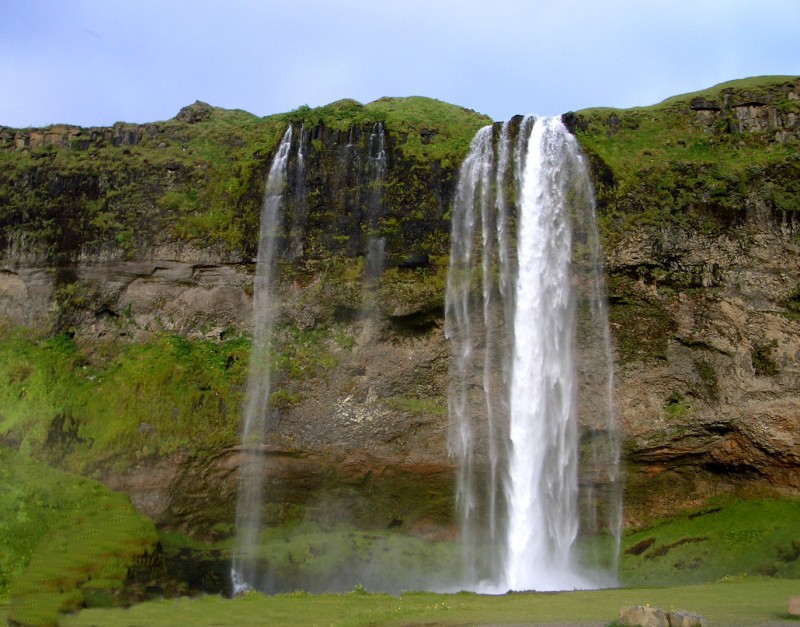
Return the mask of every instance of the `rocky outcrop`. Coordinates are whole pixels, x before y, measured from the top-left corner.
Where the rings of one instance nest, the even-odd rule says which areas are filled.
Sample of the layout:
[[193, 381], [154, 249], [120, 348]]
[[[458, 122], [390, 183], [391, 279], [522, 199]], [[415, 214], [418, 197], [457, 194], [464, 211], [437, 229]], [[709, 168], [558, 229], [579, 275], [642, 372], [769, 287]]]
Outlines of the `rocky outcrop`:
[[127, 336], [134, 340], [151, 337], [157, 331], [169, 331], [192, 337], [201, 336], [219, 338], [228, 330], [245, 328], [250, 318], [250, 308], [247, 292], [252, 284], [246, 265], [217, 263], [188, 255], [178, 257], [163, 253], [148, 261], [108, 260], [76, 265], [70, 269], [70, 281], [66, 284], [56, 268], [45, 266], [7, 266], [0, 271], [0, 315], [14, 324], [31, 327], [45, 325], [63, 329], [74, 329], [81, 334], [95, 338]]
[[673, 610], [666, 612], [658, 608], [648, 606], [627, 606], [620, 609], [620, 625], [640, 627], [702, 627], [707, 624], [706, 620], [698, 614], [681, 610]]
[[772, 132], [776, 141], [783, 142], [792, 139], [797, 139], [800, 131], [800, 117], [796, 111], [786, 111], [783, 103], [800, 100], [800, 90], [795, 83], [789, 81], [781, 85], [766, 89], [745, 89], [730, 87], [723, 89], [714, 97], [699, 96], [691, 99], [690, 108], [694, 115], [695, 120], [707, 129], [722, 126], [735, 133]]
[[[695, 505], [710, 495], [733, 490], [776, 490], [797, 495], [800, 389], [797, 384], [800, 321], [795, 304], [800, 283], [798, 232], [800, 201], [787, 174], [797, 169], [791, 154], [769, 161], [775, 145], [798, 142], [797, 102], [800, 82], [793, 80], [751, 89], [724, 88], [710, 95], [666, 100], [660, 113], [664, 124], [659, 143], [644, 151], [645, 163], [625, 162], [634, 168], [624, 179], [592, 151], [598, 188], [611, 244], [606, 246], [611, 319], [617, 354], [617, 401], [625, 438], [629, 473], [626, 515], [638, 523], [677, 506]], [[608, 130], [624, 129], [613, 141], [620, 142], [637, 134], [639, 117], [622, 117], [607, 122]], [[686, 161], [684, 150], [692, 146], [720, 146], [707, 156], [717, 162]], [[749, 153], [750, 170], [743, 170], [731, 159], [728, 147]], [[711, 192], [723, 178], [737, 183], [715, 199]], [[704, 131], [706, 138], [684, 132], [687, 123]], [[580, 114], [573, 126], [589, 128]]]
[[[618, 347], [618, 405], [627, 443], [627, 458], [636, 470], [630, 479], [642, 489], [629, 490], [629, 516], [640, 521], [681, 501], [687, 506], [718, 491], [760, 486], [799, 495], [798, 472], [800, 435], [800, 388], [797, 383], [800, 322], [791, 305], [800, 280], [799, 251], [791, 228], [783, 221], [754, 219], [737, 228], [735, 236], [704, 237], [678, 230], [633, 234], [610, 256], [612, 324]], [[696, 277], [696, 288], [670, 284], [670, 269], [679, 269]], [[659, 281], [653, 268], [663, 271], [663, 282]], [[669, 250], [669, 260], [664, 259], [659, 250]], [[668, 504], [664, 493], [672, 494]]]

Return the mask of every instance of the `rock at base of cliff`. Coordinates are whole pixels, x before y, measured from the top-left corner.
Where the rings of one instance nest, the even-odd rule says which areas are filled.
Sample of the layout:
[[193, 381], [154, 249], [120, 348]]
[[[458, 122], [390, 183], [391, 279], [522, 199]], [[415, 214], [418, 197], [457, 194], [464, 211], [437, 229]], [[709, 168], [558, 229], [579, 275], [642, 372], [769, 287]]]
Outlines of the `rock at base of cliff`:
[[697, 614], [680, 610], [678, 611], [672, 611], [668, 613], [667, 618], [669, 627], [705, 627], [707, 623], [703, 617]]
[[697, 614], [680, 610], [676, 610], [666, 613], [658, 608], [647, 606], [627, 606], [620, 609], [620, 624], [633, 627], [705, 627], [707, 623], [703, 617]]
[[646, 627], [669, 627], [666, 614], [661, 609], [648, 606], [627, 606], [620, 609], [620, 624], [627, 626]]

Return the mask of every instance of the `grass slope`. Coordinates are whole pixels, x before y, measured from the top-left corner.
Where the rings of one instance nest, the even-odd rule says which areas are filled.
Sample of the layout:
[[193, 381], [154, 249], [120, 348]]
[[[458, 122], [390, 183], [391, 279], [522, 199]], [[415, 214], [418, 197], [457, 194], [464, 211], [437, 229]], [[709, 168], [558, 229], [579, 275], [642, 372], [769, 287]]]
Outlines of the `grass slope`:
[[710, 581], [741, 574], [770, 576], [800, 579], [800, 501], [786, 498], [760, 499], [741, 501], [728, 498], [709, 501], [702, 509], [684, 512], [673, 518], [658, 521], [625, 536], [622, 547], [621, 576], [624, 585], [674, 585]]
[[152, 522], [135, 511], [126, 495], [112, 492], [94, 481], [60, 472], [5, 447], [0, 447], [0, 599], [10, 602], [9, 619], [24, 625], [55, 624], [59, 612], [94, 603], [111, 603], [114, 594], [121, 589], [129, 567], [140, 557], [154, 548], [158, 539]]
[[66, 336], [40, 339], [21, 328], [0, 335], [0, 438], [13, 443], [25, 452], [76, 472], [89, 473], [102, 464], [116, 463], [125, 466], [152, 455], [170, 453], [183, 446], [193, 450], [236, 441], [239, 421], [238, 408], [249, 356], [249, 342], [241, 338], [218, 342], [200, 340], [192, 341], [176, 336], [161, 336], [148, 343], [128, 344], [109, 342], [76, 341]]
[[[579, 141], [595, 163], [599, 178], [596, 190], [601, 211], [600, 223], [609, 244], [613, 244], [629, 225], [680, 226], [706, 231], [716, 231], [736, 222], [746, 202], [759, 199], [778, 209], [800, 211], [800, 143], [795, 137], [782, 135], [773, 129], [738, 131], [738, 126], [749, 112], [736, 110], [736, 105], [757, 102], [768, 103], [775, 115], [789, 118], [800, 114], [800, 101], [790, 96], [797, 89], [798, 77], [776, 76], [745, 79], [721, 84], [706, 90], [674, 97], [652, 106], [627, 109], [593, 108], [577, 112], [575, 129]], [[691, 103], [698, 98], [704, 98], [720, 108], [698, 111]]]

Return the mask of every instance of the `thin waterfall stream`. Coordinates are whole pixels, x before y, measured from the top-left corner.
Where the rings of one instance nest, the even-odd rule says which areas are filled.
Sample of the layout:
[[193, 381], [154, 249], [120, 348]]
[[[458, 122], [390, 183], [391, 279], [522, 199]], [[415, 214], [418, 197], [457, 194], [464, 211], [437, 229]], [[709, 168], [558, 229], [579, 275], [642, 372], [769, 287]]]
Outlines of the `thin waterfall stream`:
[[376, 332], [379, 289], [379, 282], [384, 269], [386, 240], [379, 235], [381, 218], [383, 214], [382, 198], [387, 164], [384, 133], [385, 129], [383, 123], [376, 123], [368, 139], [366, 172], [366, 183], [368, 190], [366, 206], [365, 225], [367, 233], [364, 263], [361, 314], [364, 322], [359, 341], [363, 344], [372, 340]]
[[270, 418], [268, 404], [271, 387], [270, 357], [274, 322], [279, 304], [275, 296], [277, 240], [282, 221], [282, 200], [287, 181], [287, 168], [292, 142], [292, 128], [290, 124], [285, 133], [274, 158], [268, 175], [262, 208], [253, 296], [253, 335], [242, 430], [243, 458], [240, 466], [239, 487], [236, 516], [236, 536], [231, 575], [234, 595], [259, 586], [258, 536], [261, 529], [261, 509], [266, 470], [266, 460], [263, 448]]

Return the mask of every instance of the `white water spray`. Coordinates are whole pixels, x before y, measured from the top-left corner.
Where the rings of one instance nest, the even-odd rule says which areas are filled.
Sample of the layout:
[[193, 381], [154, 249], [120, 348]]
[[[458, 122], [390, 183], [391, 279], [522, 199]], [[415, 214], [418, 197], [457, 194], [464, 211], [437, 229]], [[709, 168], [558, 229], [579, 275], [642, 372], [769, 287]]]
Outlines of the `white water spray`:
[[234, 595], [251, 588], [258, 588], [261, 575], [257, 556], [258, 538], [261, 526], [261, 508], [266, 468], [264, 441], [269, 426], [270, 360], [273, 327], [278, 304], [275, 294], [276, 266], [275, 260], [278, 236], [281, 225], [281, 206], [287, 179], [287, 168], [292, 140], [292, 127], [288, 126], [274, 158], [268, 175], [262, 208], [253, 299], [253, 337], [247, 384], [246, 401], [243, 418], [243, 460], [240, 466], [239, 489], [236, 517], [237, 532], [231, 574]]
[[[451, 452], [459, 461], [458, 500], [464, 549], [465, 587], [488, 592], [535, 589], [546, 590], [597, 587], [599, 573], [605, 573], [607, 586], [615, 571], [618, 531], [617, 444], [611, 396], [610, 352], [591, 185], [576, 142], [557, 118], [526, 118], [517, 124], [504, 124], [495, 138], [491, 126], [478, 131], [461, 171], [453, 214], [451, 258], [446, 300], [446, 332], [453, 345], [454, 357], [449, 403], [451, 419]], [[576, 547], [582, 524], [584, 533], [600, 532], [611, 537], [606, 555], [590, 563], [578, 557]], [[591, 478], [578, 467], [579, 419], [594, 436], [585, 447], [590, 452]], [[605, 373], [584, 384], [579, 375], [596, 369]], [[582, 393], [596, 395], [598, 385], [605, 400], [581, 401]], [[579, 507], [579, 482], [583, 492], [584, 508]], [[592, 358], [592, 368], [578, 366]], [[577, 332], [579, 316], [585, 328]]]

